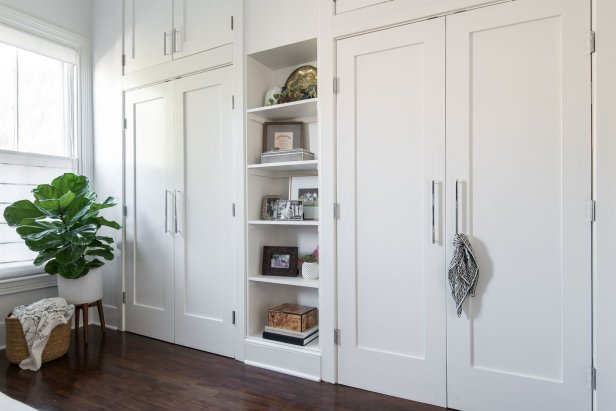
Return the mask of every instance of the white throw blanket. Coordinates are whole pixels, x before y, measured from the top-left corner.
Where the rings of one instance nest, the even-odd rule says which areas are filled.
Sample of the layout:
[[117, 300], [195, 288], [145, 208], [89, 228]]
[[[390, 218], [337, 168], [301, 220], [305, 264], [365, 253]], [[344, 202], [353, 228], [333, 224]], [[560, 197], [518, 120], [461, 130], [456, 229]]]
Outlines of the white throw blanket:
[[22, 325], [30, 356], [24, 360], [19, 364], [20, 368], [36, 371], [40, 368], [42, 361], [42, 353], [47, 343], [52, 330], [57, 326], [68, 322], [73, 314], [74, 310], [74, 305], [67, 304], [65, 298], [55, 297], [41, 300], [31, 304], [17, 307], [13, 310], [12, 317], [18, 319]]

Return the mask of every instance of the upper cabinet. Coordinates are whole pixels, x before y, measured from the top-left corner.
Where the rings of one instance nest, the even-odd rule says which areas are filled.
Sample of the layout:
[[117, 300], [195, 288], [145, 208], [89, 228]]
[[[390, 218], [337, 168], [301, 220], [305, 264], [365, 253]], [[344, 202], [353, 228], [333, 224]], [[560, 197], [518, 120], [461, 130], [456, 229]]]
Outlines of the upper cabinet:
[[335, 38], [342, 37], [404, 23], [459, 11], [502, 2], [508, 0], [337, 0], [335, 4], [335, 14], [333, 22], [333, 33]]
[[232, 2], [225, 0], [124, 0], [124, 74], [130, 73], [227, 44], [232, 43], [233, 39], [232, 28]]

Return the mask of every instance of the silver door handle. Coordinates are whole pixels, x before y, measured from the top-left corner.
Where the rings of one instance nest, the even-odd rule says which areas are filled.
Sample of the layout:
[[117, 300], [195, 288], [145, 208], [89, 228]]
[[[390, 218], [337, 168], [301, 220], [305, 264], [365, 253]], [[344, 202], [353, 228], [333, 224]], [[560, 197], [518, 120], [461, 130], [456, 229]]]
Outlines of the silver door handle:
[[181, 192], [178, 190], [175, 191], [174, 202], [174, 230], [175, 234], [181, 233], [181, 230], [179, 229], [178, 218], [178, 201], [180, 200]]
[[165, 31], [163, 34], [163, 43], [164, 55], [166, 56], [168, 54], [167, 51], [167, 43], [168, 33]]
[[432, 233], [432, 244], [436, 244], [436, 240], [435, 219], [435, 186], [436, 184], [435, 180], [432, 180], [431, 185], [431, 209], [432, 217], [431, 215]]
[[459, 227], [459, 184], [460, 182], [457, 178], [455, 181], [455, 232], [456, 236], [460, 232]]
[[174, 28], [173, 31], [173, 36], [172, 40], [173, 44], [173, 50], [171, 50], [175, 53], [180, 51], [177, 45], [177, 43], [179, 35], [179, 30], [178, 30]]
[[168, 196], [170, 192], [167, 190], [165, 190], [165, 195], [164, 199], [165, 203], [165, 207], [164, 230], [165, 234], [167, 234], [169, 232], [168, 227]]

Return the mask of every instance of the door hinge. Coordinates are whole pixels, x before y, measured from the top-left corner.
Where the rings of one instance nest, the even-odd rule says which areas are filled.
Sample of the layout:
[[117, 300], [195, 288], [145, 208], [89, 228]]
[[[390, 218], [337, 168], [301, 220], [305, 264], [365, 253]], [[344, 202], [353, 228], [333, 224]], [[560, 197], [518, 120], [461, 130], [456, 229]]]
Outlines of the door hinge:
[[589, 53], [591, 54], [595, 53], [596, 49], [596, 35], [595, 31], [591, 31], [589, 34], [588, 47], [589, 45]]
[[232, 203], [232, 216], [235, 217], [236, 215], [236, 207], [235, 203]]
[[334, 330], [334, 344], [336, 345], [340, 345], [340, 330], [336, 328]]
[[231, 30], [234, 30], [234, 16], [231, 16]]
[[125, 290], [122, 294], [122, 300], [123, 304], [126, 304], [127, 300], [126, 298], [126, 294]]
[[127, 206], [124, 206], [123, 209], [123, 214], [125, 217], [128, 216], [128, 211]]
[[335, 220], [339, 220], [340, 218], [340, 204], [338, 203], [334, 203], [334, 218]]
[[235, 325], [236, 323], [236, 312], [234, 311], [232, 311], [232, 324]]
[[596, 391], [597, 387], [597, 380], [596, 369], [595, 367], [591, 367], [591, 389], [594, 391]]
[[127, 120], [125, 117], [123, 120], [123, 128], [126, 129], [127, 129]]
[[338, 77], [334, 77], [333, 82], [333, 92], [334, 94], [338, 94], [339, 92], [339, 79]]
[[590, 208], [589, 212], [590, 216], [590, 222], [596, 222], [597, 215], [596, 214], [596, 202], [595, 200], [591, 200], [590, 203]]
[[230, 108], [234, 109], [235, 107], [234, 99], [234, 95], [232, 95], [231, 97], [232, 107]]
[[123, 68], [125, 66], [126, 60], [126, 56], [123, 54], [121, 58]]

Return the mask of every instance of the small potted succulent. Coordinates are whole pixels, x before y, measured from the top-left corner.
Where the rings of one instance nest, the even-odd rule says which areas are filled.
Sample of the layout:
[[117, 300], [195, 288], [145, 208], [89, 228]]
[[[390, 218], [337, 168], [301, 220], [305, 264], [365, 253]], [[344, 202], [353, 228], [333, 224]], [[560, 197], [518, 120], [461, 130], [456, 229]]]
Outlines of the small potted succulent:
[[319, 278], [319, 271], [318, 256], [315, 253], [307, 255], [301, 257], [302, 264], [301, 269], [302, 277], [306, 279], [314, 280]]
[[14, 227], [29, 249], [38, 253], [33, 263], [38, 266], [45, 264], [44, 271], [51, 275], [58, 274], [58, 294], [72, 304], [84, 304], [102, 299], [103, 289], [101, 267], [105, 264], [98, 257], [113, 261], [113, 238], [99, 235], [98, 230], [104, 226], [116, 229], [122, 228], [117, 222], [110, 221], [99, 215], [100, 210], [117, 205], [111, 196], [101, 203], [96, 203], [97, 195], [89, 189], [88, 177], [67, 173], [56, 178], [49, 184], [41, 184], [32, 190], [34, 201], [20, 200], [7, 207], [4, 212], [4, 218], [9, 226]]

